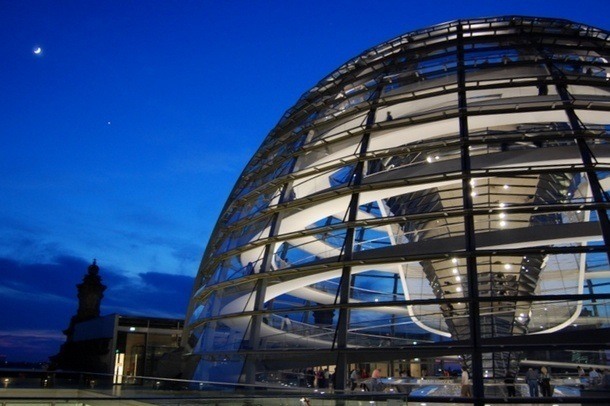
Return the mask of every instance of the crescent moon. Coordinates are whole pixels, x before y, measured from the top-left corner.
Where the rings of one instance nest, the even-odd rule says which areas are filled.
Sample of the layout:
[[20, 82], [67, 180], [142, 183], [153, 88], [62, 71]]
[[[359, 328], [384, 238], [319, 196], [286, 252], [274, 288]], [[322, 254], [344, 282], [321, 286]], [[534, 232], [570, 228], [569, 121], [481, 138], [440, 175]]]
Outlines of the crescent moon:
[[38, 55], [42, 53], [42, 51], [41, 47], [36, 47], [33, 51], [34, 54]]

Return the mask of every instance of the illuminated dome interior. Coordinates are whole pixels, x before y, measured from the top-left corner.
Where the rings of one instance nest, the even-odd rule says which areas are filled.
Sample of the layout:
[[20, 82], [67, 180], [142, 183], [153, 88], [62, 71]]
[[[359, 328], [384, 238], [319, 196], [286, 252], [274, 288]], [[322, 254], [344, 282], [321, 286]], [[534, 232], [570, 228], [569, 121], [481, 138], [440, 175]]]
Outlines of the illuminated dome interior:
[[523, 17], [499, 17], [455, 21], [408, 33], [370, 49], [340, 67], [303, 95], [267, 136], [231, 191], [202, 260], [187, 317], [185, 345], [196, 361], [194, 379], [255, 382], [264, 371], [332, 365], [341, 378], [355, 364], [388, 363], [387, 376], [402, 366], [417, 376], [418, 367], [411, 359], [447, 357], [472, 369], [475, 381], [482, 376], [500, 379], [518, 369], [526, 351], [535, 351], [550, 341], [556, 344], [558, 353], [573, 351], [575, 343], [567, 344], [566, 334], [607, 330], [610, 273], [608, 266], [608, 204], [610, 149], [606, 140], [610, 123], [609, 33], [565, 20]]

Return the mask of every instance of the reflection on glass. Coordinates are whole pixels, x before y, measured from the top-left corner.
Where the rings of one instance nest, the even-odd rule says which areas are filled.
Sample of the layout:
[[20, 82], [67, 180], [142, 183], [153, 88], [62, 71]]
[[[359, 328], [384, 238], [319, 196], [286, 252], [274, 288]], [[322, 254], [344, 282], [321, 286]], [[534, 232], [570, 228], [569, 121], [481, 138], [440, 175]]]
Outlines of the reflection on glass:
[[[610, 284], [608, 253], [610, 192], [608, 134], [608, 32], [568, 21], [525, 17], [501, 17], [454, 21], [403, 35], [370, 49], [321, 80], [287, 111], [256, 153], [230, 195], [201, 264], [198, 285], [190, 303], [185, 348], [195, 361], [195, 378], [210, 377], [220, 371], [238, 382], [273, 384], [323, 390], [329, 387], [325, 373], [338, 373], [336, 390], [398, 392], [424, 397], [460, 396], [462, 368], [468, 376], [473, 396], [480, 398], [529, 397], [528, 369], [549, 372], [553, 396], [579, 396], [593, 399], [599, 384], [578, 376], [578, 364], [609, 370], [606, 353]], [[380, 378], [357, 378], [355, 388], [344, 387], [354, 370]]]

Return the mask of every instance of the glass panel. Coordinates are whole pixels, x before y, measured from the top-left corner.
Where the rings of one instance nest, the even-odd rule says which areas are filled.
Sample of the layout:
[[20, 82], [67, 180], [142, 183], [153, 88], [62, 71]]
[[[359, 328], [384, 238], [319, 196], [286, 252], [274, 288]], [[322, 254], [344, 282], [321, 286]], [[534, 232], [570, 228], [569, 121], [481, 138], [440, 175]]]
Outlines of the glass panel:
[[254, 157], [244, 172], [240, 184], [235, 191], [235, 197], [239, 197], [264, 184], [270, 180], [288, 173], [294, 162], [292, 155], [294, 151], [298, 150], [307, 137], [307, 134], [303, 134], [288, 141], [278, 142], [276, 138], [272, 141], [279, 143], [274, 147], [272, 147], [263, 154], [257, 155], [261, 158]]
[[[187, 339], [186, 342], [189, 350], [193, 351], [196, 348], [200, 346], [200, 340], [203, 334], [204, 330], [204, 326], [197, 326], [189, 331], [189, 334]], [[186, 323], [189, 324], [191, 323]]]
[[[568, 85], [567, 88], [570, 94], [578, 99], [594, 101], [599, 101], [606, 102], [610, 101], [610, 95], [607, 90], [602, 89], [598, 87], [591, 86], [575, 85]], [[605, 73], [601, 76], [605, 79]]]
[[206, 285], [209, 286], [222, 282], [239, 278], [260, 272], [260, 268], [262, 264], [264, 250], [262, 247], [258, 249], [252, 250], [233, 256], [221, 261], [216, 267], [212, 275]]
[[531, 320], [530, 332], [535, 333], [549, 334], [558, 331], [572, 331], [605, 328], [610, 320], [610, 302], [606, 299], [597, 299], [595, 300], [569, 301], [563, 300], [533, 302], [531, 309], [531, 313], [520, 312], [522, 318], [529, 317]]
[[[457, 104], [457, 93], [449, 93], [436, 96], [432, 96], [424, 98], [419, 98], [412, 100], [408, 100], [393, 104], [390, 107], [377, 109], [376, 122], [387, 122], [391, 121], [395, 125], [395, 121], [406, 120], [417, 121], [423, 117], [438, 114], [447, 114], [448, 111], [454, 111]], [[387, 116], [390, 112], [390, 117]]]
[[[427, 144], [430, 140], [437, 141], [439, 145], [434, 147], [443, 148], [442, 142], [446, 141], [451, 142], [455, 142], [459, 140], [459, 123], [457, 119], [444, 119], [438, 121], [433, 124], [429, 123], [411, 123], [407, 126], [394, 127], [393, 123], [385, 123], [380, 130], [374, 132], [371, 136], [368, 150], [370, 155], [375, 156], [381, 155], [386, 157], [401, 156], [409, 154], [413, 151], [407, 149], [394, 151], [392, 148], [417, 146], [421, 150], [426, 150], [430, 148]], [[391, 124], [391, 129], [386, 128]]]
[[323, 172], [317, 175], [300, 178], [294, 181], [292, 188], [294, 194], [291, 199], [297, 199], [306, 197], [328, 189], [346, 186], [352, 180], [352, 175], [353, 167], [347, 167], [345, 168], [335, 169]]
[[331, 143], [321, 143], [318, 145], [309, 149], [305, 154], [299, 156], [296, 167], [295, 172], [303, 171], [309, 168], [321, 168], [323, 169], [331, 163], [335, 163], [339, 160], [351, 157], [355, 158], [358, 152], [358, 147], [353, 139]]
[[[326, 141], [322, 145], [335, 139], [341, 138], [363, 129], [368, 111], [366, 110], [356, 112], [350, 111], [350, 116], [340, 117], [336, 117], [336, 113], [329, 112], [327, 115], [319, 115], [315, 122], [315, 133], [311, 141], [316, 142], [320, 140]], [[329, 126], [327, 122], [331, 122], [332, 126]]]
[[244, 201], [237, 201], [227, 210], [226, 225], [231, 225], [231, 224], [248, 217], [253, 217], [258, 213], [269, 207], [272, 203], [278, 203], [282, 190], [273, 187], [271, 190], [264, 191], [248, 200]]
[[[293, 209], [289, 209], [284, 212], [280, 226], [279, 235], [290, 233], [300, 233], [306, 229], [320, 228], [320, 234], [331, 231], [331, 227], [327, 229], [325, 225], [329, 218], [340, 219], [345, 218], [351, 195], [335, 196], [332, 200], [316, 201], [310, 204], [302, 204]], [[336, 220], [332, 220], [330, 224], [335, 224]]]
[[298, 349], [306, 348], [313, 349], [322, 349], [331, 347], [335, 336], [335, 330], [332, 324], [332, 318], [335, 311], [329, 310], [325, 311], [317, 310], [316, 311], [296, 312], [267, 313], [263, 317], [263, 327], [261, 333], [261, 345], [264, 349], [271, 350]]
[[604, 351], [583, 351], [566, 349], [550, 351], [540, 350], [528, 350], [526, 345], [522, 351], [504, 352], [491, 352], [483, 354], [484, 379], [485, 397], [507, 397], [511, 398], [552, 397], [561, 399], [567, 397], [596, 398], [605, 397], [604, 379], [608, 376], [608, 372], [604, 372], [609, 366]]
[[[394, 314], [384, 311], [383, 309], [377, 310], [352, 310], [350, 313], [350, 323], [348, 333], [348, 341], [350, 345], [361, 347], [381, 348], [386, 347], [399, 347], [423, 345], [432, 343], [438, 340], [438, 336], [434, 336], [413, 322], [412, 318], [405, 314]], [[425, 315], [421, 314], [421, 318], [425, 319]]]
[[271, 221], [271, 217], [263, 218], [255, 222], [251, 222], [240, 227], [231, 232], [221, 240], [215, 254], [218, 255], [238, 247], [248, 244], [248, 243], [259, 239], [268, 234], [268, 227]]
[[[410, 263], [396, 264], [395, 266], [399, 267], [401, 275], [401, 282], [402, 282], [406, 300], [423, 300], [436, 298], [437, 290], [433, 291], [432, 285], [426, 276], [423, 269], [424, 264], [420, 262], [408, 262]], [[452, 269], [456, 269], [455, 274], [465, 272], [461, 267], [456, 257], [451, 263], [453, 267]]]
[[402, 285], [398, 273], [373, 270], [363, 272], [359, 272], [353, 275], [351, 285], [351, 301], [356, 302], [374, 302], [395, 301], [404, 300], [404, 293], [402, 290]]
[[312, 235], [296, 239], [292, 239], [282, 242], [277, 248], [272, 265], [272, 269], [276, 270], [296, 266], [300, 266], [327, 258], [338, 256], [343, 250], [342, 240], [344, 239], [345, 232], [344, 228], [330, 232], [326, 232], [320, 235]]
[[332, 324], [332, 320], [334, 312], [331, 310], [316, 310], [307, 315], [308, 320], [304, 321], [298, 321], [303, 319], [304, 315], [292, 313], [288, 314], [267, 314], [263, 319], [264, 327], [261, 333], [261, 348], [268, 350], [305, 349], [330, 349], [336, 336], [335, 328]]
[[251, 281], [249, 282], [235, 283], [226, 288], [213, 290], [209, 291], [207, 296], [202, 299], [198, 300], [196, 307], [190, 321], [191, 324], [198, 321], [203, 320], [209, 317], [239, 313], [252, 309], [255, 283]]
[[[208, 354], [210, 355], [204, 355], [198, 365], [192, 379], [209, 382], [220, 382], [235, 383], [240, 381], [240, 375], [242, 371], [245, 360], [245, 357], [237, 354], [225, 355]], [[214, 388], [214, 385], [207, 384], [207, 387]]]
[[[384, 151], [379, 151], [374, 154], [383, 157], [370, 160], [366, 162], [365, 171], [365, 183], [370, 183], [405, 178], [415, 179], [419, 176], [429, 176], [441, 172], [447, 174], [460, 171], [460, 153], [458, 141], [460, 137], [456, 135], [432, 140], [425, 143]], [[449, 142], [452, 146], [446, 147]]]
[[[390, 197], [384, 197], [379, 194], [363, 194], [361, 201], [367, 201], [371, 198], [379, 199], [376, 203], [384, 218], [401, 217], [393, 224], [356, 228], [356, 244], [359, 250], [367, 250], [392, 245], [420, 242], [432, 239], [448, 238], [463, 235], [464, 229], [462, 217], [454, 217], [446, 215], [453, 210], [459, 210], [463, 207], [462, 188], [461, 182], [457, 180], [434, 184], [429, 184], [392, 189], [385, 191], [384, 195], [395, 194]], [[359, 218], [365, 219], [370, 218], [370, 214], [359, 212]], [[407, 190], [409, 193], [400, 193]], [[361, 236], [360, 241], [357, 236]]]
[[244, 340], [247, 336], [245, 335], [250, 318], [237, 318], [224, 321], [216, 321], [203, 325], [204, 330], [198, 346], [193, 349], [193, 352], [200, 354], [206, 352], [223, 351], [235, 351], [240, 349]]
[[[595, 212], [584, 209], [584, 204], [591, 201], [587, 178], [584, 173], [570, 173], [566, 172], [534, 174], [529, 175], [491, 178], [475, 178], [470, 181], [475, 209], [488, 209], [486, 214], [474, 216], [475, 228], [480, 235], [477, 239], [477, 246], [482, 247], [509, 244], [513, 247], [556, 243], [561, 244], [566, 241], [583, 242], [598, 238], [601, 232], [597, 223], [597, 217]], [[502, 232], [512, 230], [510, 234]], [[582, 227], [574, 227], [579, 223]], [[549, 238], [552, 232], [553, 239]]]

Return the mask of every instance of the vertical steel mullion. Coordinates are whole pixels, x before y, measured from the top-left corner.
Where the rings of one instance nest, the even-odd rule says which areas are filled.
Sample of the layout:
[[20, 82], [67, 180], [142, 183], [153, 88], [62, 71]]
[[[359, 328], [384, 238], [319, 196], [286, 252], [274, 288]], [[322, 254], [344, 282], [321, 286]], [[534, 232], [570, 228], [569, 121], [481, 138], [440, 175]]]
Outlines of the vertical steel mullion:
[[480, 319], [480, 312], [478, 296], [478, 283], [473, 205], [470, 189], [471, 165], [469, 151], [469, 135], [467, 109], [464, 42], [462, 23], [457, 24], [457, 72], [459, 123], [460, 145], [461, 152], [462, 188], [464, 212], [464, 223], [466, 264], [468, 280], [468, 293], [470, 336], [472, 347], [472, 391], [476, 406], [482, 403], [484, 395], [483, 376]]
[[[392, 300], [394, 301], [397, 300], [399, 280], [399, 275], [395, 274], [393, 276], [393, 296]], [[394, 337], [396, 330], [395, 323], [396, 325], [396, 315], [392, 314], [390, 330], [391, 337]]]
[[[336, 340], [337, 358], [335, 375], [336, 389], [341, 390], [345, 390], [345, 384], [348, 378], [347, 361], [347, 353], [346, 355], [349, 315], [349, 310], [346, 306], [349, 302], [349, 296], [351, 284], [351, 266], [344, 265], [342, 269], [339, 291], [339, 301], [342, 306], [340, 307], [336, 333]], [[364, 133], [360, 144], [359, 159], [354, 171], [354, 177], [352, 185], [356, 187], [360, 185], [362, 181], [364, 168], [364, 158], [367, 153], [371, 130], [374, 125], [379, 97], [383, 87], [383, 80], [372, 95], [371, 107], [367, 116]], [[355, 226], [349, 226], [346, 230], [343, 255], [339, 257], [343, 261], [348, 261], [352, 258], [355, 232]], [[359, 196], [359, 191], [352, 194], [348, 208], [347, 222], [353, 224], [357, 219]]]
[[[261, 326], [263, 319], [263, 314], [258, 313], [251, 317], [249, 343], [252, 350], [259, 350], [260, 346], [260, 336]], [[268, 283], [268, 278], [262, 278], [257, 281], [255, 289], [255, 300], [253, 306], [253, 311], [259, 311], [264, 309], [266, 290]], [[257, 356], [249, 355], [244, 364], [244, 370], [242, 375], [245, 375], [246, 384], [255, 384]], [[259, 273], [266, 273], [270, 270], [272, 261], [275, 242], [272, 242], [266, 245]], [[281, 222], [282, 212], [276, 212], [272, 217], [269, 236], [272, 237], [277, 235]], [[279, 204], [283, 203], [286, 199], [292, 186], [287, 183], [283, 187], [280, 197]], [[294, 170], [296, 162], [296, 157], [291, 165], [290, 172]]]
[[[567, 115], [583, 162], [595, 203], [604, 203], [605, 201], [603, 190], [596, 172], [591, 150], [583, 137], [586, 129], [583, 126], [577, 115], [571, 102], [572, 99], [567, 89], [567, 84], [563, 83], [563, 78], [558, 70], [549, 62], [550, 66], [548, 67], [552, 75], [555, 82], [555, 86], [564, 106]], [[606, 211], [602, 206], [596, 209], [598, 216], [608, 260], [610, 264], [610, 220]]]

